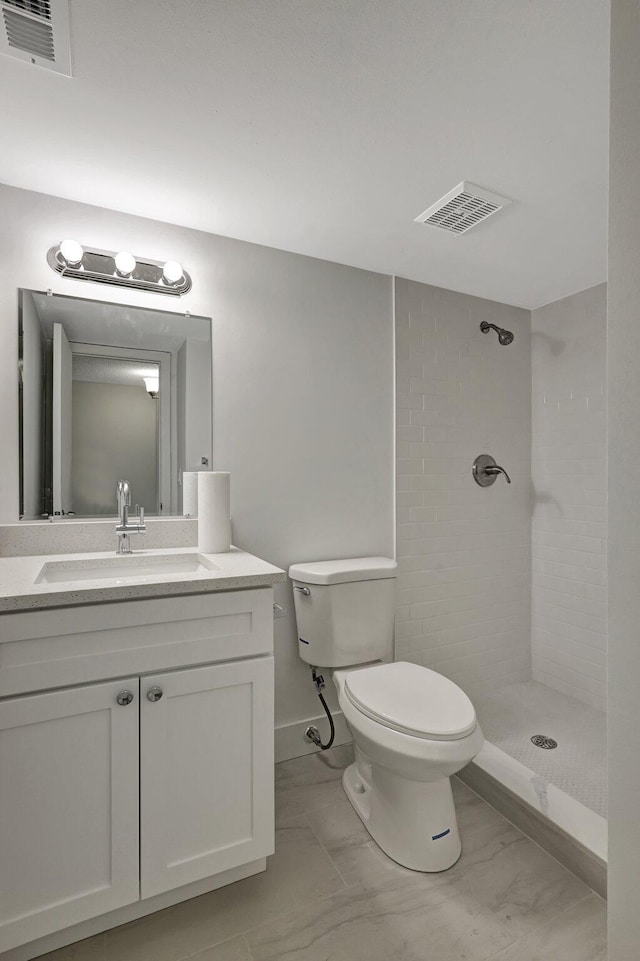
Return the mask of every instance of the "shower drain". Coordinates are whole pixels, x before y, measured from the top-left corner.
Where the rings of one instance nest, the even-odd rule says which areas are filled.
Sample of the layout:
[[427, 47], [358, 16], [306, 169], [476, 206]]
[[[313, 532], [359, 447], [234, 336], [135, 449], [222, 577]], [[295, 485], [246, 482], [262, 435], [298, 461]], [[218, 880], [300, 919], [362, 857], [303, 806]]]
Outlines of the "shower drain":
[[536, 746], [548, 750], [557, 748], [558, 744], [557, 741], [550, 737], [541, 734], [537, 734], [531, 737], [531, 742]]

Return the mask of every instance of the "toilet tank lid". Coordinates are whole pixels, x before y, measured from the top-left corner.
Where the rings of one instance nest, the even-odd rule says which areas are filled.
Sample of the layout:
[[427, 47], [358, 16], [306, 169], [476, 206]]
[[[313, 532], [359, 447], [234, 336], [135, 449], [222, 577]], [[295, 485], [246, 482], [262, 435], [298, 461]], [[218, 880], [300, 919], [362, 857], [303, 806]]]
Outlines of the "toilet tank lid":
[[397, 564], [395, 560], [385, 557], [377, 556], [313, 562], [296, 564], [290, 566], [288, 573], [291, 580], [308, 584], [326, 585], [396, 577], [397, 571]]

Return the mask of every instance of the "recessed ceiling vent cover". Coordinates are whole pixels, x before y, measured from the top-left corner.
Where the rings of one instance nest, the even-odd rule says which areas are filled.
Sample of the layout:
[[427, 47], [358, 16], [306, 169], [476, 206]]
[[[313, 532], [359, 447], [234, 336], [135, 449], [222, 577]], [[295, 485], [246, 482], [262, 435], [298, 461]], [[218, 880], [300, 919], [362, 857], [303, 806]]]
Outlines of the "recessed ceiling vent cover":
[[2, 27], [0, 35], [0, 53], [8, 55], [71, 77], [69, 14], [69, 0], [0, 0]]
[[414, 221], [427, 224], [458, 234], [466, 232], [512, 202], [507, 199], [468, 182], [462, 182], [417, 217]]

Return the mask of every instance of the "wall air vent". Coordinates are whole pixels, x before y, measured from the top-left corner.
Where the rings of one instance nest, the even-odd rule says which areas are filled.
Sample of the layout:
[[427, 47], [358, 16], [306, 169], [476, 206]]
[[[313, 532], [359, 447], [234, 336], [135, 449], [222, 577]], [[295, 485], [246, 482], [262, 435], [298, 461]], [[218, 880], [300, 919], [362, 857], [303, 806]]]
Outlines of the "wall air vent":
[[510, 204], [510, 200], [490, 192], [469, 182], [461, 182], [443, 197], [414, 219], [416, 222], [428, 224], [458, 234], [464, 233], [504, 207]]
[[71, 77], [70, 35], [69, 22], [69, 0], [0, 0], [1, 31], [0, 36], [0, 53], [46, 68]]
[[3, 0], [4, 5], [33, 15], [47, 20], [51, 20], [51, 5], [50, 0]]

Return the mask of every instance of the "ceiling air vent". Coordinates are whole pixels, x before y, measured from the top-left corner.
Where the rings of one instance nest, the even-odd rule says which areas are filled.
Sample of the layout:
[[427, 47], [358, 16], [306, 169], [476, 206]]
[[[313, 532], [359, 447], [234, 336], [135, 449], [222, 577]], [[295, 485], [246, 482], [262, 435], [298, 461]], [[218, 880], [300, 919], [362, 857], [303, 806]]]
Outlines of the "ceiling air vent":
[[8, 55], [71, 77], [69, 14], [69, 0], [0, 0], [1, 23], [2, 29], [0, 36], [0, 53]]
[[464, 233], [504, 207], [510, 204], [510, 200], [490, 192], [469, 182], [462, 182], [418, 216], [414, 221], [427, 224], [458, 234]]

